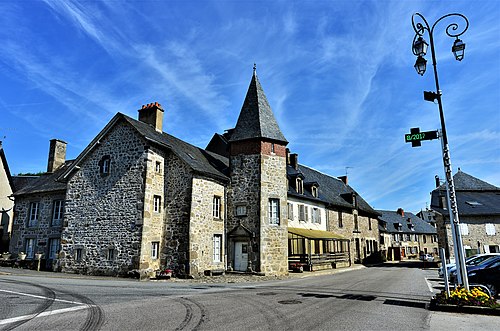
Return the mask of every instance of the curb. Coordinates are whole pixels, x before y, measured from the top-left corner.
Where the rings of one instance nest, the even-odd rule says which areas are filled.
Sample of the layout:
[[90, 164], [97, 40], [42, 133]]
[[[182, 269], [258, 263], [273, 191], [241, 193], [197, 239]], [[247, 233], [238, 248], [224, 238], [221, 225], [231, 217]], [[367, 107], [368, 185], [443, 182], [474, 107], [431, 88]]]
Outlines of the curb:
[[500, 309], [496, 309], [487, 307], [473, 306], [460, 306], [456, 305], [438, 304], [432, 299], [430, 303], [428, 309], [431, 311], [435, 311], [450, 312], [457, 313], [474, 314], [489, 315], [496, 316], [500, 316]]

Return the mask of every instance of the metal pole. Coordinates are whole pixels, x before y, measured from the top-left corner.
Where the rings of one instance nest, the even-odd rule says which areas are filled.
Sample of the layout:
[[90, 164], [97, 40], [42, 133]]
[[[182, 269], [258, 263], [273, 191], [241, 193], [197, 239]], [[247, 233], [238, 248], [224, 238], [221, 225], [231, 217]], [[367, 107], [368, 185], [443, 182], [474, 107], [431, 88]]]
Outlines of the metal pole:
[[444, 280], [446, 293], [448, 298], [450, 295], [449, 283], [448, 278], [448, 270], [446, 266], [446, 259], [445, 252], [444, 248], [441, 248], [440, 251], [440, 256], [442, 264], [442, 269]]
[[[459, 223], [459, 218], [454, 184], [451, 165], [451, 161], [449, 147], [446, 130], [444, 114], [441, 97], [442, 93], [440, 89], [437, 68], [437, 64], [434, 46], [434, 38], [433, 34], [434, 28], [442, 19], [453, 16], [458, 16], [464, 19], [467, 25], [462, 32], [455, 34], [450, 33], [450, 31], [456, 31], [459, 25], [455, 23], [449, 25], [446, 29], [447, 35], [451, 37], [457, 37], [465, 32], [468, 27], [468, 20], [463, 14], [449, 14], [441, 17], [433, 24], [431, 29], [425, 19], [421, 14], [417, 13], [412, 18], [412, 24], [417, 35], [420, 36], [427, 30], [429, 34], [429, 44], [431, 52], [435, 83], [436, 87], [436, 94], [438, 103], [441, 127], [442, 154], [444, 169], [446, 177], [447, 201], [454, 245], [455, 261], [456, 261], [458, 282], [464, 286], [468, 291], [469, 287], [466, 267], [465, 264], [465, 254], [463, 246]], [[425, 24], [419, 23], [415, 25], [415, 16], [421, 18]]]

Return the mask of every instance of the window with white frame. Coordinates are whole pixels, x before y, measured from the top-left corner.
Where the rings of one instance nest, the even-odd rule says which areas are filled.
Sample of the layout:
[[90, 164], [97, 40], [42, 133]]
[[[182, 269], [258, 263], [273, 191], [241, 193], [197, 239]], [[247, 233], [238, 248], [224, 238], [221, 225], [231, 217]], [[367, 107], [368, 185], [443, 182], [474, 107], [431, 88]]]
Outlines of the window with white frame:
[[313, 208], [312, 211], [313, 223], [317, 223], [320, 224], [321, 222], [321, 212], [319, 208]]
[[214, 234], [213, 239], [213, 262], [222, 262], [221, 255], [222, 257], [222, 235], [220, 234]]
[[269, 199], [269, 214], [270, 224], [280, 225], [279, 203], [279, 199]]
[[99, 163], [100, 170], [100, 174], [103, 176], [108, 176], [110, 173], [110, 167], [111, 165], [110, 156], [108, 155], [102, 157]]
[[26, 257], [30, 259], [31, 259], [34, 257], [35, 251], [35, 244], [36, 240], [33, 238], [27, 238], [25, 242], [25, 249]]
[[57, 226], [61, 225], [63, 216], [63, 200], [54, 200], [53, 205], [53, 212], [51, 224], [53, 226]]
[[245, 205], [237, 205], [236, 208], [236, 216], [246, 216], [247, 214], [247, 206]]
[[492, 236], [496, 234], [496, 232], [495, 225], [491, 223], [486, 223], [485, 225], [486, 233], [487, 235], [491, 235]]
[[161, 162], [157, 161], [155, 163], [155, 172], [157, 173], [161, 173]]
[[296, 181], [296, 189], [297, 193], [302, 194], [303, 194], [303, 180], [301, 178], [297, 178]]
[[318, 196], [318, 187], [314, 185], [311, 188], [311, 192], [313, 197], [317, 198]]
[[214, 196], [213, 199], [213, 217], [219, 219], [221, 218], [221, 197], [219, 196]]
[[154, 259], [158, 259], [159, 255], [159, 244], [161, 244], [157, 241], [151, 243], [151, 258]]
[[37, 226], [38, 222], [39, 214], [39, 209], [40, 203], [38, 202], [31, 202], [30, 205], [30, 209], [28, 223], [28, 227], [32, 227]]
[[60, 239], [58, 238], [53, 238], [49, 240], [49, 254], [48, 259], [53, 260], [57, 258], [57, 253], [59, 252], [60, 248]]
[[469, 235], [469, 233], [468, 224], [464, 223], [460, 223], [459, 226], [460, 224], [460, 230], [462, 235]]
[[153, 202], [154, 212], [159, 213], [161, 212], [161, 197], [157, 195], [154, 195], [153, 200]]

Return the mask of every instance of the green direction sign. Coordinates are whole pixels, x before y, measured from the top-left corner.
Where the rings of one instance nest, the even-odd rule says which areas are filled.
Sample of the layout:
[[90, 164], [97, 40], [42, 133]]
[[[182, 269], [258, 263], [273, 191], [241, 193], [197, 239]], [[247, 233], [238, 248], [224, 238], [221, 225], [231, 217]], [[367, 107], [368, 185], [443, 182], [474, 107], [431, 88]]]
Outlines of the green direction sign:
[[437, 139], [438, 137], [438, 132], [437, 130], [433, 131], [428, 131], [422, 132], [421, 133], [419, 128], [411, 128], [409, 134], [405, 134], [405, 141], [406, 143], [410, 142], [412, 143], [412, 147], [416, 147], [421, 146], [421, 145], [420, 141], [425, 140], [430, 140]]

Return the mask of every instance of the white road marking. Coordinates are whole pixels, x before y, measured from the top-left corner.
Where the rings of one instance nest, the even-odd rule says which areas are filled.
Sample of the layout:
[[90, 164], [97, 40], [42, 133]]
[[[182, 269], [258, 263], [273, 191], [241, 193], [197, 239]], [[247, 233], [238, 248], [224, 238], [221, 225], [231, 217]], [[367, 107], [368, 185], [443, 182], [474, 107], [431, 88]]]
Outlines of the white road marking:
[[432, 285], [428, 279], [426, 277], [425, 280], [429, 289], [431, 293], [435, 293], [434, 292]]
[[20, 321], [32, 319], [34, 318], [47, 316], [59, 314], [74, 311], [81, 310], [89, 308], [88, 306], [80, 306], [82, 305], [74, 307], [61, 309], [51, 311], [43, 312], [37, 315], [37, 314], [26, 315], [2, 320], [0, 320], [0, 325], [8, 324]]
[[[4, 292], [14, 294], [32, 297], [35, 298], [43, 299], [48, 300], [52, 300], [52, 298], [36, 295], [26, 293], [18, 292], [13, 291], [5, 290], [0, 289], [0, 292]], [[53, 299], [54, 301], [68, 303], [80, 305], [84, 305], [85, 303], [73, 301], [71, 301], [60, 299]]]

